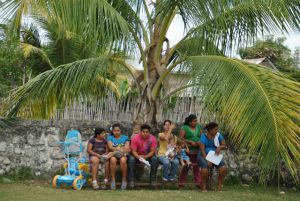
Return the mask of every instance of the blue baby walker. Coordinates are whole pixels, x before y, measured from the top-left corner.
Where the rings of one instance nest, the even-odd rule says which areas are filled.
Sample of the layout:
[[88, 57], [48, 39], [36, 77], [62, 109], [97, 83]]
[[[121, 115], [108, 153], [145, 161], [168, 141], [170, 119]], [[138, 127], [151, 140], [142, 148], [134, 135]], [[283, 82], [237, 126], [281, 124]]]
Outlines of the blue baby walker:
[[71, 130], [67, 132], [67, 135], [64, 142], [58, 142], [63, 146], [63, 150], [66, 161], [67, 161], [63, 166], [65, 170], [65, 175], [57, 175], [53, 178], [52, 183], [52, 184], [54, 188], [59, 187], [64, 184], [68, 187], [71, 186], [76, 190], [81, 190], [81, 189], [87, 182], [89, 174], [89, 166], [85, 157], [81, 157], [82, 151], [83, 153], [83, 148], [81, 140], [81, 135], [79, 131], [77, 130]]

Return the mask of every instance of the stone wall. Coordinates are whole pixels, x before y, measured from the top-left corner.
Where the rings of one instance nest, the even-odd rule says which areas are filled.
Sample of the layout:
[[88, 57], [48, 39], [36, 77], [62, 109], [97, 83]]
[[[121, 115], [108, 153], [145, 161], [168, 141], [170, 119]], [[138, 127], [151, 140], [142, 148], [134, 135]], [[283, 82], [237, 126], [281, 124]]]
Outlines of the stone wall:
[[[67, 130], [72, 129], [78, 129], [82, 132], [83, 145], [86, 146], [87, 141], [93, 134], [94, 127], [103, 127], [108, 129], [113, 122], [80, 121], [69, 121], [65, 120], [57, 121], [33, 120], [18, 120], [11, 125], [6, 127], [0, 127], [0, 174], [6, 174], [15, 169], [22, 166], [32, 167], [31, 168], [36, 176], [42, 176], [51, 177], [53, 173], [60, 169], [65, 161], [61, 152], [60, 145], [56, 142], [63, 141]], [[227, 178], [234, 178], [244, 183], [250, 183], [258, 180], [259, 172], [259, 168], [256, 164], [255, 158], [251, 159], [248, 155], [246, 150], [242, 150], [238, 153], [231, 148], [224, 152], [225, 157], [225, 161], [228, 166], [228, 174]], [[131, 133], [131, 124], [120, 122], [124, 134]], [[178, 132], [178, 127], [175, 131], [176, 135]]]

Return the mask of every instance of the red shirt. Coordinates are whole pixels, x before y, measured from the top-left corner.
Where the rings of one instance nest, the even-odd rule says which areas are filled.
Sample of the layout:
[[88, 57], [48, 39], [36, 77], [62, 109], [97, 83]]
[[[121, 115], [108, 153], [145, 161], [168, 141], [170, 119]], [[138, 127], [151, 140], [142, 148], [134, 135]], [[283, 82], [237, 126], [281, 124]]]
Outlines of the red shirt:
[[155, 137], [151, 134], [145, 140], [142, 136], [141, 133], [138, 133], [132, 138], [131, 143], [131, 149], [136, 150], [139, 155], [147, 155], [151, 150], [152, 149], [156, 149], [157, 145], [157, 142]]

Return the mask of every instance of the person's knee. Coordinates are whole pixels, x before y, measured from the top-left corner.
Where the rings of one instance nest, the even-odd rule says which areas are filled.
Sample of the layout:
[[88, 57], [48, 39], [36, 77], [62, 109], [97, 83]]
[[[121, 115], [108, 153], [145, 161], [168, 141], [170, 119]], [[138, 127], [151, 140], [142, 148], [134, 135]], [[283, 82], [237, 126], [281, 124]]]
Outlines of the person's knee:
[[92, 165], [99, 165], [99, 161], [100, 162], [99, 158], [95, 157], [92, 157], [91, 160]]
[[198, 161], [198, 165], [203, 169], [207, 169], [208, 168], [208, 164], [206, 160], [204, 158], [200, 158]]
[[227, 167], [224, 165], [223, 167], [222, 165], [219, 169], [220, 174], [226, 174], [227, 172]]
[[116, 164], [117, 162], [117, 161], [116, 157], [111, 157], [110, 160], [110, 164]]
[[172, 162], [172, 164], [178, 166], [179, 164], [179, 160], [174, 159]]
[[120, 164], [122, 165], [126, 165], [127, 163], [127, 158], [126, 157], [122, 157], [120, 160]]
[[162, 163], [163, 166], [165, 167], [169, 167], [170, 165], [170, 164], [169, 160], [164, 160]]

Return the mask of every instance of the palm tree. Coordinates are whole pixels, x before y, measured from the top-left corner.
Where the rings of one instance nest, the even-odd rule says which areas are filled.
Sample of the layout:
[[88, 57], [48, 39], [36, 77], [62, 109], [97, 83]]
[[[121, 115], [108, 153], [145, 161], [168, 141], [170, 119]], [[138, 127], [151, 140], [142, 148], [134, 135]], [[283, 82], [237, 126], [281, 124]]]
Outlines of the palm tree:
[[[133, 120], [135, 130], [143, 123], [155, 125], [159, 118], [161, 102], [173, 95], [190, 87], [195, 94], [200, 95], [205, 109], [215, 113], [230, 130], [230, 138], [238, 145], [248, 148], [249, 152], [258, 156], [258, 162], [265, 173], [276, 169], [282, 159], [296, 180], [296, 171], [300, 163], [300, 116], [300, 85], [279, 72], [237, 60], [224, 57], [240, 45], [256, 39], [259, 35], [300, 31], [300, 0], [205, 0], [158, 0], [154, 1], [140, 0], [66, 0], [62, 1], [48, 0], [12, 0], [4, 2], [2, 17], [13, 19], [14, 31], [19, 29], [22, 16], [31, 13], [36, 22], [50, 21], [56, 24], [57, 38], [63, 41], [75, 37], [78, 43], [70, 44], [69, 49], [81, 47], [82, 51], [92, 50], [93, 54], [73, 60], [64, 57], [62, 65], [41, 74], [17, 90], [8, 101], [9, 115], [20, 115], [24, 109], [32, 108], [32, 115], [42, 117], [51, 116], [55, 109], [70, 104], [79, 97], [91, 97], [106, 87], [106, 81], [103, 77], [111, 66], [120, 71], [125, 70], [131, 75], [139, 92], [139, 102], [135, 108]], [[176, 15], [185, 23], [186, 35], [172, 47], [166, 35]], [[189, 72], [189, 82], [170, 91], [170, 72]], [[134, 71], [134, 67], [126, 61], [137, 54], [143, 67], [143, 75], [138, 77]], [[100, 78], [102, 85], [93, 83]], [[59, 49], [66, 53], [65, 45]]]

